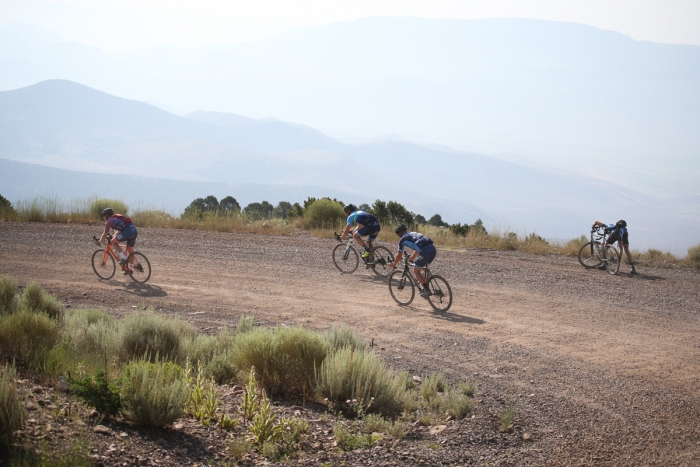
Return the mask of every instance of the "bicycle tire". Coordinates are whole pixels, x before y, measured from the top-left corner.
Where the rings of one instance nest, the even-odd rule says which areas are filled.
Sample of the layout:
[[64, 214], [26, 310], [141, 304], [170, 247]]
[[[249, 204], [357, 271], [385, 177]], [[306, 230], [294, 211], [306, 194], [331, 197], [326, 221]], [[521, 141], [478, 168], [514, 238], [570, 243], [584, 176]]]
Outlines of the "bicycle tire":
[[387, 277], [394, 270], [388, 266], [394, 261], [394, 256], [388, 248], [382, 246], [374, 247], [372, 258], [373, 264], [371, 268], [375, 274], [381, 277]]
[[[150, 279], [151, 275], [151, 266], [149, 261], [146, 256], [139, 252], [134, 252], [131, 259], [133, 260], [134, 268], [132, 272], [129, 276], [135, 282], [139, 284], [144, 284]], [[142, 271], [138, 271], [138, 265], [141, 265]]]
[[578, 260], [580, 264], [584, 267], [588, 269], [594, 268], [599, 266], [603, 263], [601, 259], [597, 253], [592, 247], [592, 242], [588, 242], [579, 249], [578, 255]]
[[346, 244], [340, 243], [332, 250], [332, 258], [335, 266], [342, 274], [351, 274], [356, 270], [359, 264], [359, 255], [356, 249], [352, 246], [348, 249]]
[[606, 244], [605, 248], [606, 253], [605, 266], [607, 271], [612, 275], [616, 275], [619, 270], [620, 266], [620, 258], [617, 250], [614, 246]]
[[440, 312], [444, 312], [448, 311], [452, 304], [452, 293], [451, 288], [446, 280], [442, 276], [436, 275], [432, 275], [428, 282], [428, 288], [431, 292], [431, 294], [428, 298], [429, 303], [433, 309]]
[[105, 249], [98, 249], [93, 253], [91, 262], [93, 270], [100, 279], [107, 280], [111, 279], [114, 275], [116, 271], [116, 263], [112, 255], [106, 254], [107, 258], [105, 261]]
[[413, 302], [415, 295], [415, 287], [411, 278], [404, 274], [404, 270], [396, 270], [389, 274], [388, 280], [389, 290], [392, 297], [399, 305], [406, 306]]

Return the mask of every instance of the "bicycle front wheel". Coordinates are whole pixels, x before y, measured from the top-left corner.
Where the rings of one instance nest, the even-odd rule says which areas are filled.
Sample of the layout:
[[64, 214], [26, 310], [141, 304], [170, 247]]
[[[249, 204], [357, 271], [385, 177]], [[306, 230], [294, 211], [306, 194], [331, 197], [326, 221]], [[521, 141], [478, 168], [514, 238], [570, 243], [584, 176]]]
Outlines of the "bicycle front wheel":
[[402, 271], [397, 271], [391, 272], [388, 279], [389, 285], [389, 290], [392, 297], [400, 306], [407, 306], [413, 301], [415, 294], [415, 288], [412, 280]]
[[373, 263], [372, 269], [375, 274], [381, 277], [386, 277], [392, 272], [392, 268], [388, 266], [394, 261], [394, 256], [388, 248], [381, 246], [374, 248], [373, 253], [372, 259]]
[[151, 266], [149, 261], [146, 256], [139, 252], [132, 253], [133, 266], [134, 265], [132, 273], [130, 276], [133, 281], [139, 284], [145, 284], [149, 279], [151, 275]]
[[592, 242], [588, 242], [579, 249], [578, 255], [578, 260], [580, 264], [586, 268], [594, 268], [600, 266], [602, 262], [599, 256], [595, 251], [595, 247]]
[[96, 275], [101, 279], [107, 280], [113, 277], [116, 271], [116, 264], [113, 257], [103, 249], [97, 249], [92, 256], [92, 267]]
[[340, 272], [346, 274], [353, 273], [357, 268], [359, 264], [359, 256], [356, 249], [352, 247], [348, 247], [346, 244], [340, 243], [333, 249], [332, 254], [333, 263]]
[[435, 311], [446, 312], [451, 307], [452, 301], [452, 294], [450, 286], [444, 278], [438, 275], [432, 275], [428, 283], [428, 288], [432, 294], [428, 298], [429, 303]]
[[607, 271], [611, 274], [615, 275], [619, 271], [620, 265], [620, 258], [617, 250], [614, 246], [606, 244], [605, 248], [606, 253], [605, 266]]

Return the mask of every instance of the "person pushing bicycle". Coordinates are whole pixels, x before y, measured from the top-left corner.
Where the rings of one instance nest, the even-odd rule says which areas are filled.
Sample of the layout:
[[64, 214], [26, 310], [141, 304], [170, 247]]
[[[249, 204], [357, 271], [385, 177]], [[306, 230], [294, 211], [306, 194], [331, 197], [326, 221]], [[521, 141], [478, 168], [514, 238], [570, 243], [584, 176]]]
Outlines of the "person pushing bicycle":
[[638, 274], [634, 266], [633, 260], [629, 250], [629, 245], [627, 225], [626, 221], [620, 220], [616, 223], [607, 225], [595, 220], [592, 227], [603, 227], [606, 234], [610, 234], [606, 242], [612, 246], [617, 241], [620, 254], [621, 259], [623, 251], [624, 251], [631, 266], [630, 274], [633, 275]]
[[433, 261], [436, 256], [436, 249], [431, 239], [418, 232], [409, 232], [407, 228], [404, 224], [399, 224], [395, 229], [395, 233], [400, 237], [397, 254], [394, 262], [389, 265], [392, 269], [396, 267], [403, 257], [406, 246], [415, 252], [409, 257], [409, 261], [414, 262], [414, 267], [413, 272], [422, 289], [419, 296], [426, 298], [432, 294], [426, 284], [426, 279], [421, 270]]
[[[102, 217], [105, 222], [105, 229], [100, 239], [95, 242], [97, 246], [101, 246], [108, 236], [110, 229], [116, 232], [110, 243], [119, 256], [121, 265], [127, 265], [130, 257], [127, 254], [135, 245], [138, 234], [136, 227], [132, 223], [131, 219], [120, 214], [115, 214], [112, 208], [106, 208], [101, 213]], [[124, 252], [119, 243], [126, 242], [128, 252]], [[133, 265], [129, 265], [131, 268], [124, 271], [125, 275], [131, 272]]]
[[[378, 219], [374, 216], [357, 208], [352, 204], [344, 205], [344, 211], [347, 216], [347, 224], [343, 232], [340, 237], [341, 241], [345, 239], [355, 223], [357, 227], [353, 233], [353, 237], [358, 244], [364, 249], [362, 255], [363, 260], [367, 260], [371, 254], [369, 247], [376, 238], [380, 231], [380, 225]], [[363, 242], [362, 236], [368, 236], [368, 243]]]

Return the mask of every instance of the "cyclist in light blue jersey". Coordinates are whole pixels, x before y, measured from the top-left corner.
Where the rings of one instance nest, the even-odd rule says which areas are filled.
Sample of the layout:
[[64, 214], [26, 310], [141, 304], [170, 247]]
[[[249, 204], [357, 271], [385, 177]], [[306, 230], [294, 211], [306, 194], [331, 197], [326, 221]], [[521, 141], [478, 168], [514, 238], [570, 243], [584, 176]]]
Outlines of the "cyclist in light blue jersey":
[[401, 224], [394, 229], [397, 236], [401, 237], [398, 246], [398, 251], [395, 261], [388, 266], [394, 269], [404, 256], [406, 247], [414, 251], [408, 260], [414, 262], [413, 273], [423, 289], [419, 294], [426, 299], [432, 293], [426, 285], [426, 278], [420, 270], [424, 268], [434, 260], [436, 256], [436, 249], [431, 239], [418, 232], [409, 232], [405, 225]]
[[[380, 225], [376, 217], [363, 211], [359, 210], [352, 203], [344, 207], [345, 214], [348, 216], [346, 227], [340, 237], [341, 241], [344, 240], [351, 230], [353, 225], [358, 225], [353, 233], [353, 237], [358, 244], [363, 248], [362, 258], [366, 260], [370, 255], [370, 251], [369, 247], [376, 238], [380, 230]], [[362, 236], [368, 236], [368, 245], [363, 241]]]

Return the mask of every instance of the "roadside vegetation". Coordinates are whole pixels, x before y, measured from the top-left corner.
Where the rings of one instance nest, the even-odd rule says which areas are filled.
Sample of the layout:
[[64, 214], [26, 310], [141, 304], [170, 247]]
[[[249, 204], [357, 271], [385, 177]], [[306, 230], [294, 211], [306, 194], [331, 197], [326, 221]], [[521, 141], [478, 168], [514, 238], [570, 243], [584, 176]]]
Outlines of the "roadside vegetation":
[[[303, 229], [316, 236], [332, 238], [334, 232], [344, 229], [343, 202], [335, 199], [310, 197], [302, 203], [280, 202], [274, 205], [266, 201], [250, 203], [243, 208], [231, 195], [219, 200], [213, 196], [194, 199], [179, 217], [159, 209], [142, 209], [132, 212], [122, 201], [110, 199], [82, 199], [64, 203], [55, 198], [41, 197], [28, 201], [19, 201], [15, 207], [0, 194], [0, 219], [14, 221], [64, 223], [100, 223], [100, 212], [106, 207], [112, 207], [115, 211], [131, 217], [137, 226], [227, 232], [251, 232], [275, 235], [296, 235]], [[533, 232], [516, 233], [507, 228], [496, 226], [487, 228], [479, 218], [471, 223], [447, 224], [438, 213], [427, 219], [422, 215], [411, 212], [398, 202], [377, 200], [371, 205], [363, 204], [358, 207], [378, 217], [383, 228], [378, 237], [380, 241], [394, 242], [393, 226], [402, 223], [427, 235], [443, 248], [481, 248], [518, 251], [540, 254], [554, 254], [576, 256], [581, 246], [589, 240], [586, 236], [560, 242], [549, 241]], [[700, 268], [700, 244], [690, 248], [685, 257], [680, 258], [669, 252], [652, 249], [645, 251], [631, 250], [637, 264], [659, 267], [685, 267]]]
[[[150, 309], [135, 311], [118, 320], [99, 310], [64, 310], [59, 301], [34, 282], [21, 289], [14, 277], [0, 275], [0, 442], [10, 455], [11, 465], [87, 465], [91, 433], [84, 430], [71, 437], [52, 437], [56, 422], [73, 423], [76, 427], [115, 423], [127, 424], [144, 431], [171, 426], [179, 420], [188, 419], [220, 431], [228, 440], [231, 459], [254, 454], [274, 461], [297, 458], [315, 450], [305, 438], [310, 422], [300, 415], [283, 417], [274, 408], [281, 403], [308, 405], [313, 402], [331, 422], [338, 449], [345, 451], [366, 447], [385, 437], [404, 438], [411, 426], [439, 424], [465, 418], [472, 410], [476, 384], [461, 380], [452, 385], [441, 375], [415, 376], [391, 369], [357, 333], [341, 324], [321, 333], [299, 327], [264, 328], [255, 325], [251, 316], [241, 316], [235, 328], [224, 328], [216, 335], [204, 335], [186, 322], [161, 315]], [[50, 409], [48, 431], [32, 444], [27, 409], [38, 410], [27, 382], [40, 381], [57, 389]], [[224, 405], [222, 398], [232, 385], [243, 389], [237, 393], [234, 404]], [[60, 405], [58, 397], [71, 400]], [[100, 418], [89, 419], [91, 410]], [[79, 463], [64, 463], [64, 457]]]

